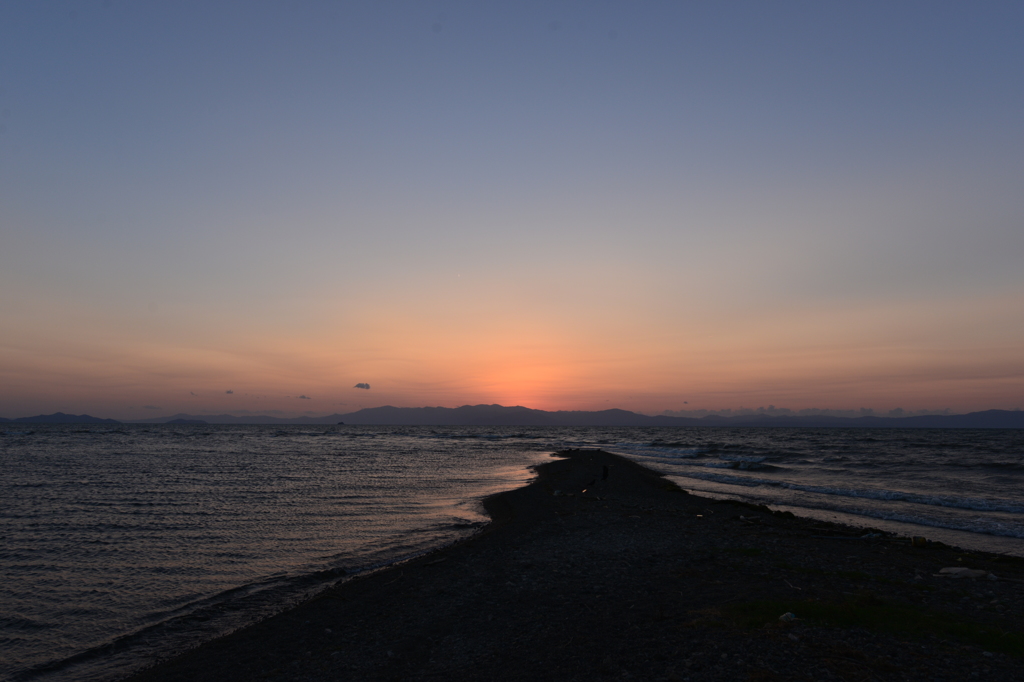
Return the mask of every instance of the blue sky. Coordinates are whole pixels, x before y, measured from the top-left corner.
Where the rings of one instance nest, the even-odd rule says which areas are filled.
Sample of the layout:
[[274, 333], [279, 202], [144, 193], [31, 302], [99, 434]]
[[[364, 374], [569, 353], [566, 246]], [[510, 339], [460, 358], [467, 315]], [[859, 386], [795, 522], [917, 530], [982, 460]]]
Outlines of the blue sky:
[[58, 410], [130, 417], [161, 411], [333, 412], [386, 403], [408, 405], [496, 402], [546, 408], [735, 409], [746, 406], [965, 410], [1020, 406], [1024, 379], [1023, 195], [1024, 9], [1019, 3], [133, 3], [113, 2], [6, 3], [0, 7], [0, 308], [0, 414], [11, 416]]

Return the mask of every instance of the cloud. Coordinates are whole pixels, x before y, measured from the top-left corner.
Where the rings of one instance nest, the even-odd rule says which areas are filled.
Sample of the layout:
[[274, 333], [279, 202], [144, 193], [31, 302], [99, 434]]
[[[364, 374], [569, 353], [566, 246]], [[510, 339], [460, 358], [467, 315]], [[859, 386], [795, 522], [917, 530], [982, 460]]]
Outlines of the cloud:
[[298, 396], [299, 400], [300, 399], [310, 400], [311, 398], [307, 396], [303, 395]]
[[355, 388], [368, 390], [370, 389], [370, 385], [368, 383], [364, 383], [360, 382], [362, 383], [358, 383], [353, 387]]
[[225, 393], [228, 394], [232, 394], [235, 392], [232, 390], [226, 390]]
[[195, 392], [190, 391], [190, 395], [194, 396], [198, 395], [194, 393]]
[[161, 409], [157, 406], [150, 405], [146, 405], [145, 404], [144, 409], [151, 410], [158, 410]]

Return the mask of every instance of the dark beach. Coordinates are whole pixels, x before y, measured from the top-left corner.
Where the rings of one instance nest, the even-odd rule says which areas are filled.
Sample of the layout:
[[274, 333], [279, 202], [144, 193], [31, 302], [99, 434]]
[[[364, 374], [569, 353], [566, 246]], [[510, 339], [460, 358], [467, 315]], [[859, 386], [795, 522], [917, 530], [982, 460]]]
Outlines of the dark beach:
[[[489, 498], [484, 504], [495, 521], [483, 532], [463, 543], [375, 573], [358, 576], [295, 608], [159, 664], [130, 678], [135, 682], [182, 680], [583, 680], [606, 679], [681, 680], [1020, 680], [1024, 674], [1024, 561], [899, 538], [684, 493], [663, 477], [621, 457], [598, 451], [571, 451], [538, 468], [538, 479], [529, 486]], [[973, 568], [979, 577], [948, 577], [943, 568]]]

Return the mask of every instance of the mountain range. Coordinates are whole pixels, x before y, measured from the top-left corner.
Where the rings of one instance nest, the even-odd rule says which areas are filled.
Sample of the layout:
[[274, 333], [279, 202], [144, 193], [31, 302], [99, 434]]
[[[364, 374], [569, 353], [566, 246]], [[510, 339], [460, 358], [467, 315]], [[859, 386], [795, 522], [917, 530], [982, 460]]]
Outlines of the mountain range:
[[[386, 406], [362, 409], [356, 412], [318, 417], [283, 418], [268, 416], [200, 415], [178, 414], [166, 417], [138, 420], [124, 420], [123, 423], [176, 424], [214, 424], [323, 425], [343, 423], [349, 425], [498, 426], [586, 426], [671, 427], [675, 426], [776, 427], [911, 428], [1024, 428], [1024, 411], [990, 410], [957, 415], [930, 415], [903, 417], [770, 416], [766, 415], [710, 416], [695, 418], [644, 415], [620, 409], [596, 411], [543, 411], [520, 406], [508, 407], [497, 405], [467, 405], [457, 408], [435, 407], [414, 408]], [[9, 423], [122, 423], [115, 420], [98, 418], [87, 415], [58, 414], [0, 420]]]
[[0, 418], [0, 423], [34, 423], [57, 424], [73, 424], [82, 423], [105, 424], [118, 424], [123, 423], [118, 420], [93, 417], [89, 415], [74, 415], [57, 412], [50, 415], [42, 415], [12, 419]]

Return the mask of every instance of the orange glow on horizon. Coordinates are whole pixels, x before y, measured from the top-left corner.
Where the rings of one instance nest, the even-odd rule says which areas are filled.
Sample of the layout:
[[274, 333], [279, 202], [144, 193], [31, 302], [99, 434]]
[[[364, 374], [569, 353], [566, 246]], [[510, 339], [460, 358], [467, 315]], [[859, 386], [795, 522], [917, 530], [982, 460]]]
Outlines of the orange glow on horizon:
[[[34, 401], [39, 411], [94, 412], [133, 419], [160, 413], [269, 412], [331, 414], [388, 404], [405, 407], [493, 403], [556, 411], [619, 408], [656, 414], [664, 410], [754, 408], [770, 405], [792, 409], [977, 409], [1018, 407], [1024, 390], [1024, 363], [1017, 344], [991, 342], [982, 330], [1008, 323], [1005, 311], [1024, 309], [1024, 302], [1016, 292], [999, 298], [948, 300], [944, 309], [917, 307], [913, 316], [902, 301], [822, 310], [778, 307], [768, 312], [678, 320], [666, 315], [637, 333], [634, 326], [589, 322], [556, 324], [547, 314], [453, 318], [437, 325], [426, 310], [404, 317], [404, 310], [351, 315], [344, 326], [329, 317], [316, 318], [302, 336], [263, 323], [234, 319], [234, 334], [189, 332], [189, 317], [148, 332], [114, 316], [77, 338], [73, 351], [45, 328], [9, 338], [0, 351], [3, 369], [0, 379], [10, 394], [29, 398], [3, 405], [4, 416], [32, 410], [20, 406]], [[364, 380], [374, 387], [367, 392], [352, 387]], [[118, 346], [121, 331], [132, 343]]]

